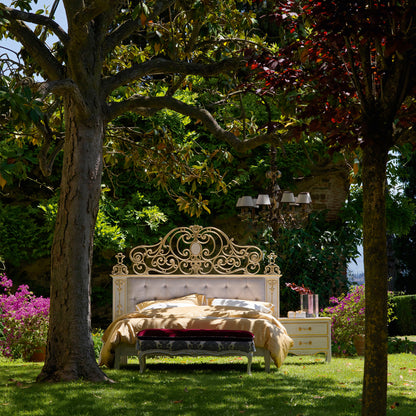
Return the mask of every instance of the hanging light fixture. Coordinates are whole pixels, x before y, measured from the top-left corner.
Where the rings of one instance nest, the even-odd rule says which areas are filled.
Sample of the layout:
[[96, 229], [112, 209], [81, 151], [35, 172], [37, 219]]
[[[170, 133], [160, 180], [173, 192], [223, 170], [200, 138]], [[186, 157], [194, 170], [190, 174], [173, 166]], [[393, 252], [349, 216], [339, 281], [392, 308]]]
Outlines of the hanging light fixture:
[[279, 228], [301, 228], [307, 221], [312, 208], [312, 200], [309, 192], [300, 192], [296, 197], [292, 191], [282, 191], [277, 183], [277, 179], [281, 177], [281, 172], [275, 168], [275, 157], [276, 151], [273, 147], [271, 150], [271, 170], [267, 172], [266, 177], [271, 180], [271, 190], [270, 194], [260, 194], [255, 198], [248, 196], [244, 196], [239, 198], [236, 206], [241, 210], [239, 215], [243, 220], [255, 223], [265, 223], [270, 225], [276, 233]]

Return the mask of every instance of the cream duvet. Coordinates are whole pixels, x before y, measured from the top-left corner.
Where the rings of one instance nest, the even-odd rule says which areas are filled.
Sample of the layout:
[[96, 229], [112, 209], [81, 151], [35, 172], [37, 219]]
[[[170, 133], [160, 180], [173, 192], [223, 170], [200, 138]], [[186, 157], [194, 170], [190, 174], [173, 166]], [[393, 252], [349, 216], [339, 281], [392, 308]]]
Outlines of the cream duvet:
[[99, 364], [112, 368], [114, 364], [114, 350], [121, 343], [135, 346], [136, 342], [136, 335], [140, 330], [152, 328], [188, 329], [211, 329], [246, 330], [255, 334], [255, 347], [261, 347], [270, 351], [271, 357], [276, 366], [280, 367], [285, 359], [293, 342], [282, 325], [273, 315], [245, 308], [226, 306], [213, 306], [181, 305], [174, 307], [167, 305], [167, 307], [136, 312], [121, 316], [110, 325], [103, 334], [103, 346], [101, 351]]

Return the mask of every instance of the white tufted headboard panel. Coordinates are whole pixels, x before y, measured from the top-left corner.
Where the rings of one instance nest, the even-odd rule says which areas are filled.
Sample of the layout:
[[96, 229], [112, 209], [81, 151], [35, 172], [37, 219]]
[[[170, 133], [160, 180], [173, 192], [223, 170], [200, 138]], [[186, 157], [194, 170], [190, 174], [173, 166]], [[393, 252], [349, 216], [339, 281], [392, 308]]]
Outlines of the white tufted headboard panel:
[[130, 251], [134, 274], [130, 274], [128, 268], [123, 262], [125, 256], [121, 254], [116, 255], [118, 262], [113, 269], [113, 320], [126, 313], [134, 312], [137, 303], [147, 300], [165, 300], [195, 293], [203, 294], [208, 298], [226, 298], [265, 301], [274, 304], [274, 316], [279, 317], [280, 307], [279, 302], [280, 296], [279, 287], [280, 271], [273, 254], [269, 255], [269, 264], [265, 268], [265, 274], [252, 274], [259, 270], [263, 254], [256, 246], [237, 246], [221, 231], [212, 227], [203, 228], [198, 226], [174, 229], [157, 244], [152, 246], [138, 246]]

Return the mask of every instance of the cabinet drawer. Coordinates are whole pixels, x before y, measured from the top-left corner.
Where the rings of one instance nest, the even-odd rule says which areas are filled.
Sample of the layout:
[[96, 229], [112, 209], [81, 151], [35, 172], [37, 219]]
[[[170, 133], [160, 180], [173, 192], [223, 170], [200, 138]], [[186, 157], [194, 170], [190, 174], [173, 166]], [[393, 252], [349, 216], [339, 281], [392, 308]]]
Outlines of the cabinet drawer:
[[327, 349], [328, 347], [328, 338], [324, 337], [298, 337], [296, 338], [292, 338], [294, 342], [294, 344], [291, 350], [297, 350], [318, 349]]
[[284, 322], [283, 324], [288, 332], [289, 336], [293, 336], [295, 337], [305, 335], [328, 335], [328, 325], [325, 323], [316, 323], [310, 322], [312, 323], [304, 322], [290, 323]]

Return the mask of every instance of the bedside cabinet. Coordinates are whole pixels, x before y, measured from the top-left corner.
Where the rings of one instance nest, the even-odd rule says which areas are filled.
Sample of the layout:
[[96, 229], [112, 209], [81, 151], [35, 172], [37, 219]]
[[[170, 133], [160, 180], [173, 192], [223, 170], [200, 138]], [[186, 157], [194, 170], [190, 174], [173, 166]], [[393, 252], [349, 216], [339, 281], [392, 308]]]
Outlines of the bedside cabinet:
[[294, 340], [294, 345], [289, 352], [298, 355], [312, 355], [318, 353], [324, 353], [326, 357], [326, 362], [330, 362], [331, 358], [331, 318], [327, 317], [320, 317], [316, 318], [279, 318], [279, 320], [286, 329], [289, 336]]

